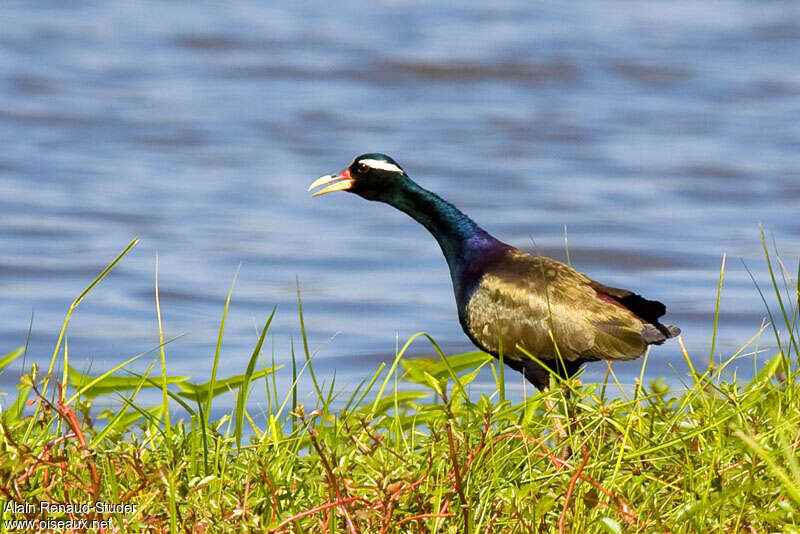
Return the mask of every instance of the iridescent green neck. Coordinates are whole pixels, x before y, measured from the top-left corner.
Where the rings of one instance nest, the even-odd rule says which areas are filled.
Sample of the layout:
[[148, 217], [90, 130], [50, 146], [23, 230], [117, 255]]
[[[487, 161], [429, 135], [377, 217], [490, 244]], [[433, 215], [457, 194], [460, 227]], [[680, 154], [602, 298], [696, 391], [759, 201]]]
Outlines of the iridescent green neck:
[[384, 201], [409, 215], [425, 227], [432, 234], [439, 244], [449, 266], [454, 285], [460, 286], [466, 271], [480, 263], [480, 259], [495, 251], [508, 247], [490, 235], [456, 207], [435, 194], [421, 187], [410, 179], [405, 179], [401, 187], [395, 189]]

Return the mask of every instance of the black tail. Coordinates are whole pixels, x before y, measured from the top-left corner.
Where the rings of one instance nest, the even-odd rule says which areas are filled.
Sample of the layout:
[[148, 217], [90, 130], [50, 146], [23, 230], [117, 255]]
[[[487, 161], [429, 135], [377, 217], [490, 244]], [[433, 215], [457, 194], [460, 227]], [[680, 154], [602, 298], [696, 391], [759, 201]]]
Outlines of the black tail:
[[680, 335], [680, 329], [673, 325], [663, 325], [657, 320], [666, 313], [666, 306], [659, 301], [649, 300], [628, 290], [611, 287], [592, 281], [591, 286], [604, 300], [610, 300], [627, 309], [647, 324], [643, 336], [647, 344], [661, 344], [667, 339]]
[[646, 343], [660, 345], [670, 338], [676, 337], [682, 332], [677, 326], [671, 325], [666, 325], [656, 322], [653, 324], [647, 324], [642, 335]]

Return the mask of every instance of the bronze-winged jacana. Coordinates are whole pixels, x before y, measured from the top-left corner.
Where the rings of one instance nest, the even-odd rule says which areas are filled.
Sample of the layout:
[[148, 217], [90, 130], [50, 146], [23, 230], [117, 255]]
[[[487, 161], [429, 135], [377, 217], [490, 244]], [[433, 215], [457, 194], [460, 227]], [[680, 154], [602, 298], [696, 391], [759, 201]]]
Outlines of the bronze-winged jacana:
[[658, 345], [680, 333], [679, 328], [658, 322], [667, 309], [661, 302], [648, 300], [630, 291], [600, 284], [567, 265], [549, 258], [530, 255], [493, 237], [450, 203], [415, 183], [393, 159], [383, 154], [374, 153], [358, 156], [347, 169], [336, 175], [323, 176], [311, 184], [309, 191], [324, 186], [314, 196], [339, 191], [354, 193], [368, 200], [384, 202], [408, 214], [426, 228], [438, 242], [449, 267], [461, 326], [472, 342], [482, 350], [497, 357], [502, 349], [504, 362], [540, 389], [547, 388], [551, 373], [519, 349], [525, 350], [564, 379], [573, 375], [584, 362], [602, 360], [630, 360], [642, 356], [649, 345]]

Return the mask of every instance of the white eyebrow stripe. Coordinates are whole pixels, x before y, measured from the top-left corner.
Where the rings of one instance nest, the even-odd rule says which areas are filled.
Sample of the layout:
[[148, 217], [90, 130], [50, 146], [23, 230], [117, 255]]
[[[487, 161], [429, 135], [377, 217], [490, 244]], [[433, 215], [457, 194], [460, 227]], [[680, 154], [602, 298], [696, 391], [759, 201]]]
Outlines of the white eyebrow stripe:
[[371, 168], [381, 170], [403, 174], [403, 170], [396, 165], [391, 163], [384, 160], [370, 159], [363, 159], [358, 161], [358, 163], [363, 164]]

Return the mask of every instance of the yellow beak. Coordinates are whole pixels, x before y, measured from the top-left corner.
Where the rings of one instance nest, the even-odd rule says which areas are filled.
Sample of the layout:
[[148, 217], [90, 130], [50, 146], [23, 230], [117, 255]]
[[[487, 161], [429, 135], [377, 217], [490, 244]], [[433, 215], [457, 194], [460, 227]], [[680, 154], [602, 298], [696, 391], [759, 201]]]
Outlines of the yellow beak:
[[326, 175], [321, 177], [316, 180], [309, 186], [308, 191], [311, 191], [319, 187], [326, 186], [322, 189], [313, 193], [312, 197], [314, 197], [333, 192], [349, 190], [352, 186], [354, 181], [350, 175], [349, 170], [345, 170], [342, 174], [336, 176], [332, 175]]

